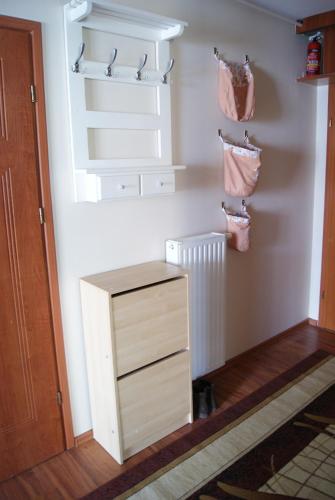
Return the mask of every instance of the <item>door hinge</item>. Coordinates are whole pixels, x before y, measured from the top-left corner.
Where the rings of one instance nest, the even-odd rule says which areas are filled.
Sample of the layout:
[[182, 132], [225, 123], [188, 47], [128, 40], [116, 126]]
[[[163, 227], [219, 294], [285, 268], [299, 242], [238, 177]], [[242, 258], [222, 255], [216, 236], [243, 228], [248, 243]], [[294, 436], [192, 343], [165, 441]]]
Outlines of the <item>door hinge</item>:
[[45, 214], [44, 209], [45, 208], [41, 207], [39, 209], [39, 215], [40, 223], [41, 225], [45, 224]]
[[56, 396], [56, 398], [57, 404], [61, 406], [63, 402], [62, 395], [61, 391], [57, 391]]
[[31, 84], [30, 87], [31, 99], [32, 103], [38, 102], [37, 101], [37, 97], [36, 88], [34, 84]]
[[325, 290], [323, 290], [321, 294], [321, 299], [324, 300], [325, 298]]

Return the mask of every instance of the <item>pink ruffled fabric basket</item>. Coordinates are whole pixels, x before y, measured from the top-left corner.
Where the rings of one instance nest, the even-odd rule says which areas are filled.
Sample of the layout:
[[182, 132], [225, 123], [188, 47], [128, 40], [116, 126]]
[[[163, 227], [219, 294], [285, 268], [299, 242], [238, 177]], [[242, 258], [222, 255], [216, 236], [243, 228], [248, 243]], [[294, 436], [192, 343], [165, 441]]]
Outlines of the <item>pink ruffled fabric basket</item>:
[[235, 212], [223, 209], [227, 219], [227, 229], [230, 234], [231, 232], [231, 238], [228, 239], [228, 246], [231, 248], [240, 252], [246, 252], [250, 247], [250, 236], [251, 218], [247, 211], [239, 212]]
[[248, 197], [252, 195], [257, 185], [261, 163], [261, 149], [254, 146], [247, 142], [243, 145], [235, 145], [225, 141], [223, 141], [224, 155], [224, 188], [226, 193], [231, 196]]
[[226, 116], [232, 120], [239, 122], [248, 121], [253, 117], [255, 109], [255, 89], [254, 78], [250, 68], [249, 63], [233, 63], [220, 60], [219, 63], [219, 101], [221, 109]]

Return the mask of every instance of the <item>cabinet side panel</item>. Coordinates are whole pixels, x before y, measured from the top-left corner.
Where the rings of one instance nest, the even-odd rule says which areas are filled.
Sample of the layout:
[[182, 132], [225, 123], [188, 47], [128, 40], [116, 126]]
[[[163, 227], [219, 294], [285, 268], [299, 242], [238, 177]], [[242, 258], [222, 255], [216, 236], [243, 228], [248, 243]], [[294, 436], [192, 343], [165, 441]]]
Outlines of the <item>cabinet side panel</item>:
[[323, 73], [331, 73], [335, 72], [335, 59], [334, 55], [335, 39], [335, 26], [327, 28], [324, 32], [324, 36], [323, 51], [324, 49], [323, 58]]
[[118, 400], [112, 345], [112, 338], [110, 312], [110, 297], [108, 293], [81, 280], [81, 290], [82, 310], [88, 373], [90, 398], [93, 426], [93, 436], [119, 463], [123, 462], [122, 452], [120, 444], [119, 427]]
[[187, 299], [186, 297], [187, 311], [187, 324], [188, 348], [189, 360], [188, 364], [189, 376], [189, 402], [190, 406], [189, 423], [192, 423], [194, 418], [193, 411], [193, 405], [192, 372], [192, 351], [190, 325], [190, 316], [189, 312], [190, 308], [189, 303], [189, 276], [185, 274], [186, 286], [186, 293]]
[[[335, 331], [335, 243], [334, 235], [335, 227], [335, 130], [334, 126], [328, 127], [327, 144], [327, 160], [326, 173], [325, 206], [323, 244], [322, 269], [320, 307], [319, 326], [331, 331]], [[329, 85], [328, 112], [328, 121], [334, 121], [335, 113], [335, 84]]]

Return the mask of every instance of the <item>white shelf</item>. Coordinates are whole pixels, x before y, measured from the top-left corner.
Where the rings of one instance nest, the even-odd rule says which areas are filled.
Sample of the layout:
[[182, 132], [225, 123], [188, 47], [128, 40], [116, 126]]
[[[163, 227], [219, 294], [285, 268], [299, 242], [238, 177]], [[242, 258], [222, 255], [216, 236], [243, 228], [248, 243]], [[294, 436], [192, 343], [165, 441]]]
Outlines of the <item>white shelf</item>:
[[100, 169], [98, 168], [85, 170], [84, 172], [88, 174], [96, 174], [102, 176], [106, 175], [111, 176], [109, 175], [138, 174], [150, 174], [164, 172], [172, 172], [184, 170], [186, 169], [186, 166], [180, 165], [168, 165], [166, 166], [140, 167], [110, 168]]
[[97, 202], [118, 199], [126, 199], [130, 197], [141, 197], [171, 194], [175, 191], [175, 171], [187, 168], [183, 166], [168, 166], [164, 168], [144, 169], [143, 168], [122, 170], [112, 169], [102, 171], [94, 170], [86, 171], [82, 170], [75, 173], [76, 189], [76, 197], [77, 201], [82, 201]]
[[[170, 60], [169, 40], [181, 35], [187, 23], [105, 1], [73, 0], [64, 7], [71, 139], [76, 201], [91, 201], [95, 202], [137, 196], [173, 193], [175, 188], [175, 172], [187, 167], [172, 165], [170, 83], [162, 83], [162, 77]], [[117, 58], [112, 68], [112, 76], [105, 75], [114, 48], [118, 51]], [[136, 79], [139, 64], [144, 54], [148, 54], [146, 65], [141, 73], [141, 80]], [[78, 56], [79, 48], [84, 42], [85, 50], [76, 72], [72, 67]]]
[[67, 14], [69, 22], [78, 22], [86, 19], [86, 26], [95, 29], [103, 29], [108, 26], [113, 22], [113, 32], [120, 34], [131, 35], [135, 37], [158, 41], [171, 40], [182, 35], [184, 27], [188, 25], [186, 22], [162, 16], [149, 12], [101, 0], [97, 1], [88, 0], [82, 1], [78, 0], [77, 2], [74, 0], [68, 4]]

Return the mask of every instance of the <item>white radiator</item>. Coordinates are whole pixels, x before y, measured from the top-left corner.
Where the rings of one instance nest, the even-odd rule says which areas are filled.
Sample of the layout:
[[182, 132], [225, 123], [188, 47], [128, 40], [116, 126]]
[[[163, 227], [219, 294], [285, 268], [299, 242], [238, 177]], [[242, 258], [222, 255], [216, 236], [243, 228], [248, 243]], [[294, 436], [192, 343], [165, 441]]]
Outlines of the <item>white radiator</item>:
[[225, 342], [224, 321], [225, 289], [224, 276], [227, 235], [219, 233], [209, 233], [200, 235], [166, 241], [166, 261], [170, 263], [180, 265], [189, 271], [190, 326], [191, 330], [192, 372], [193, 379], [212, 371], [224, 365], [225, 361]]

